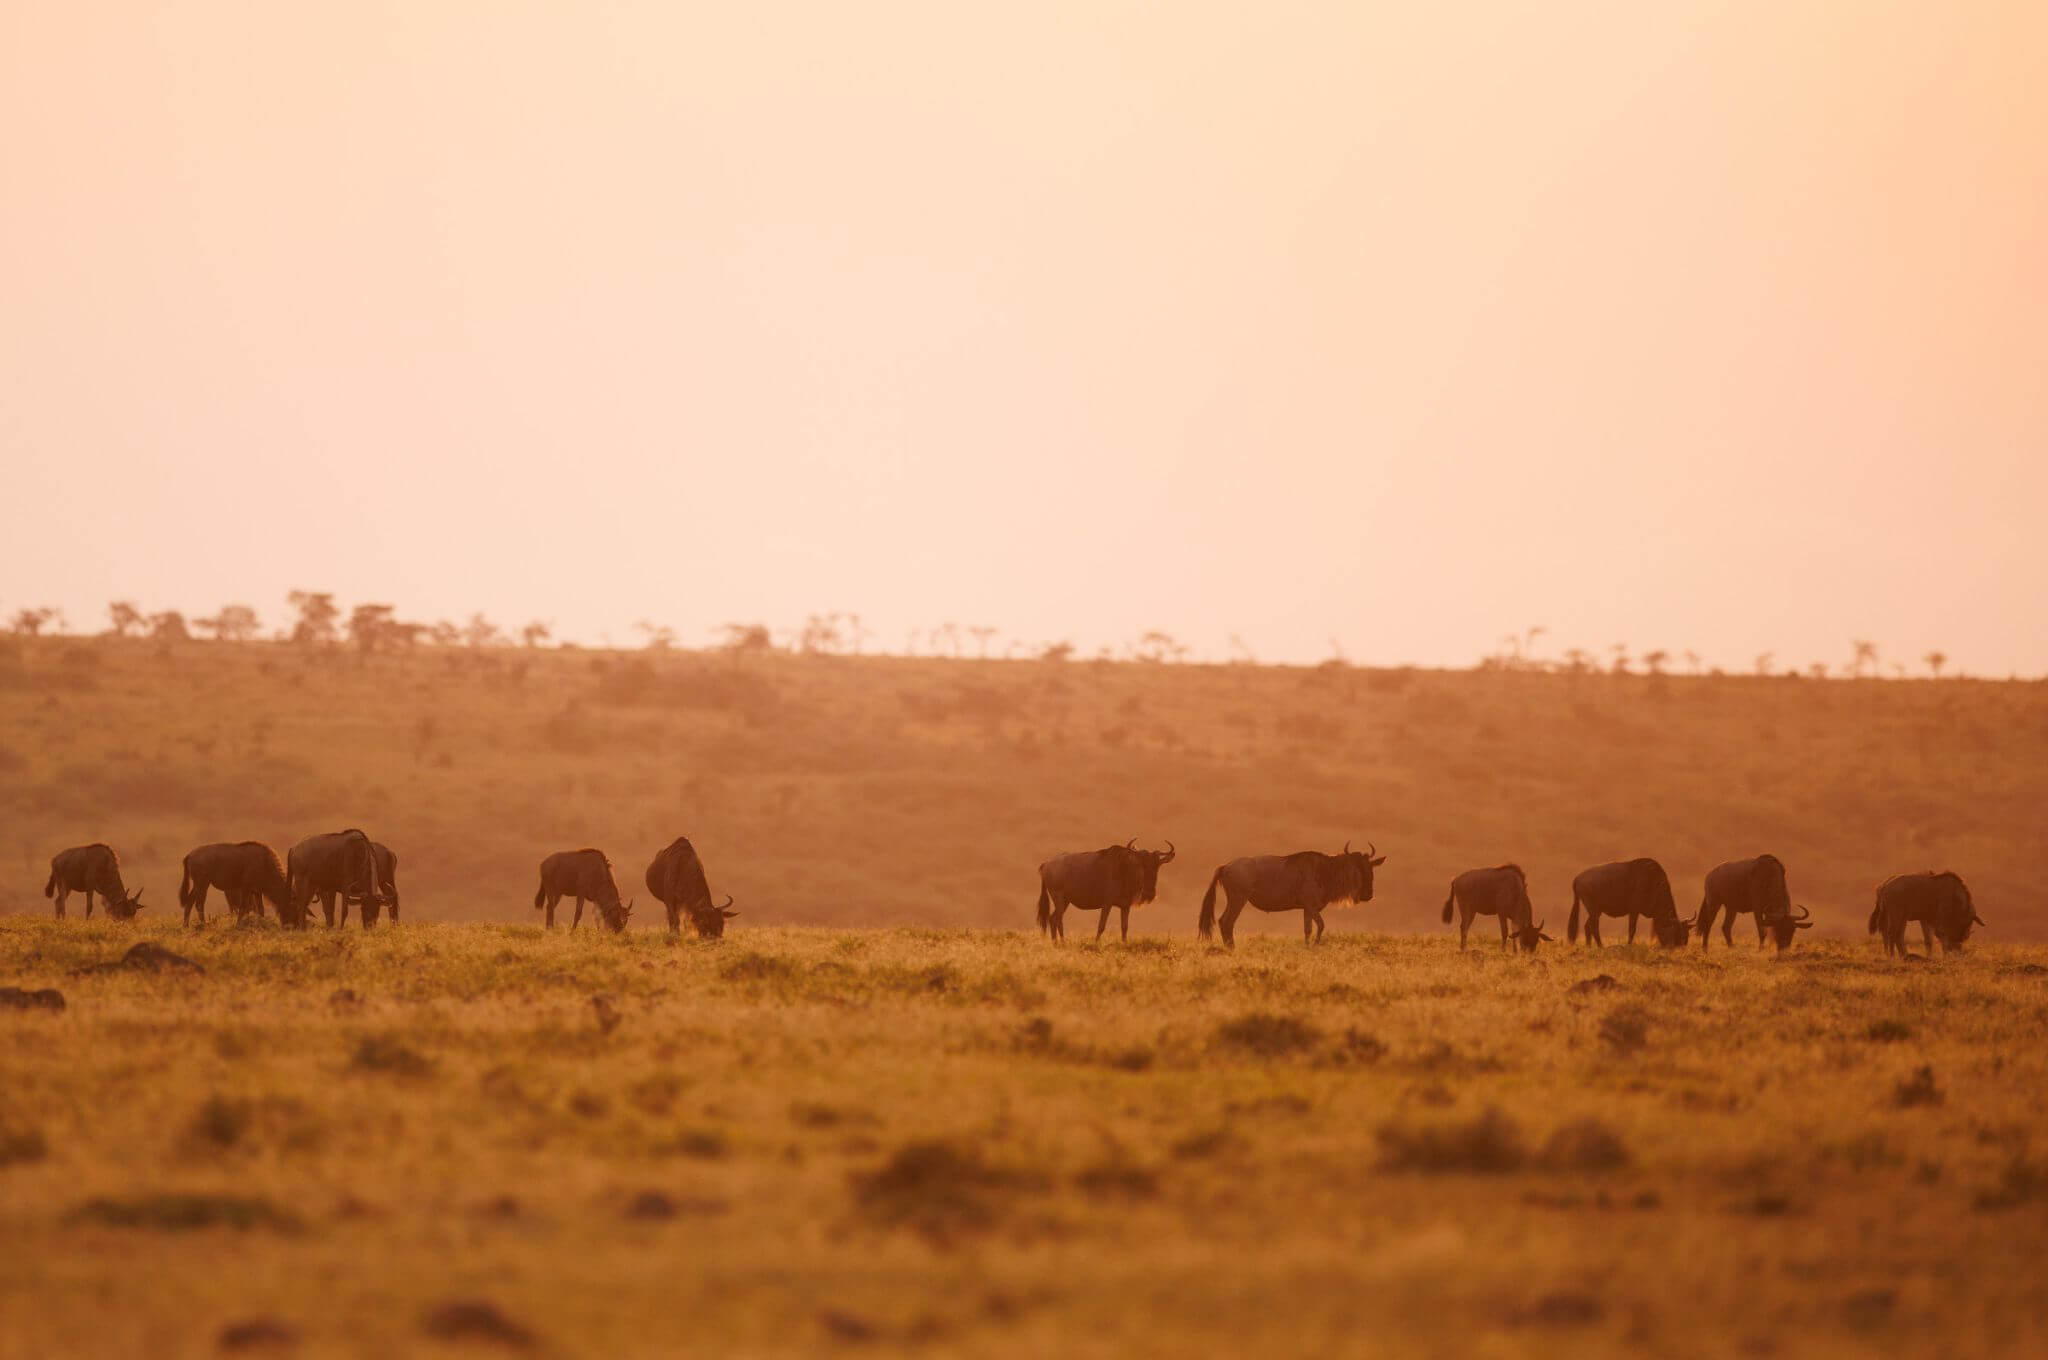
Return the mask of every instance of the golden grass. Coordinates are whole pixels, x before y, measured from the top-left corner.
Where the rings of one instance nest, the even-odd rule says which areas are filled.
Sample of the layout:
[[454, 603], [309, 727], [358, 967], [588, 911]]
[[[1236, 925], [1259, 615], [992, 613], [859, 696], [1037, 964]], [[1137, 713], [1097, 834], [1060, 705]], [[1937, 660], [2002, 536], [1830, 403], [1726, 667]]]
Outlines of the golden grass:
[[[1805, 945], [1792, 954], [1555, 950], [1532, 962], [1431, 938], [1251, 939], [1229, 954], [1186, 939], [1052, 949], [1034, 936], [986, 931], [749, 929], [715, 945], [471, 923], [330, 934], [226, 927], [200, 932], [18, 917], [0, 920], [0, 981], [64, 992], [66, 1010], [0, 1010], [0, 1354], [213, 1354], [223, 1338], [295, 1337], [300, 1355], [428, 1353], [473, 1344], [545, 1354], [811, 1354], [838, 1349], [939, 1354], [2031, 1354], [2048, 1345], [2048, 1151], [2036, 1143], [2048, 1090], [2048, 950], [1986, 945], [1948, 962], [1889, 964], [1863, 943]], [[99, 971], [140, 937], [189, 955], [204, 973]]]

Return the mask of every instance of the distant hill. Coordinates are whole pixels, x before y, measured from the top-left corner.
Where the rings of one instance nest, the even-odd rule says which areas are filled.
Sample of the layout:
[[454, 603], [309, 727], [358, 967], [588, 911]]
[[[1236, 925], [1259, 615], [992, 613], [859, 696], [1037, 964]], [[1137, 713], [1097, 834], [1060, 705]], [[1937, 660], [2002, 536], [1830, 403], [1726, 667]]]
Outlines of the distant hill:
[[1235, 855], [1371, 841], [1388, 857], [1373, 905], [1332, 915], [1331, 928], [1433, 932], [1449, 878], [1460, 869], [1515, 860], [1526, 868], [1539, 914], [1563, 924], [1572, 874], [1591, 863], [1646, 854], [1664, 861], [1687, 913], [1709, 866], [1772, 850], [1827, 934], [1862, 934], [1875, 883], [1892, 872], [1947, 866], [1967, 876], [1995, 939], [2048, 938], [2048, 683], [1537, 674], [1532, 673], [440, 648], [365, 657], [344, 648], [47, 638], [0, 640], [1, 911], [40, 911], [49, 855], [69, 844], [106, 839], [159, 912], [172, 912], [181, 854], [202, 841], [259, 838], [280, 848], [313, 831], [360, 824], [396, 848], [409, 917], [529, 921], [538, 860], [553, 849], [593, 844], [611, 853], [623, 891], [646, 898], [640, 874], [655, 849], [687, 833], [748, 923], [927, 924], [1031, 928], [1036, 863], [1053, 853], [1116, 841], [1177, 842], [1157, 903], [1134, 915], [1133, 932], [1189, 934], [1210, 870]]

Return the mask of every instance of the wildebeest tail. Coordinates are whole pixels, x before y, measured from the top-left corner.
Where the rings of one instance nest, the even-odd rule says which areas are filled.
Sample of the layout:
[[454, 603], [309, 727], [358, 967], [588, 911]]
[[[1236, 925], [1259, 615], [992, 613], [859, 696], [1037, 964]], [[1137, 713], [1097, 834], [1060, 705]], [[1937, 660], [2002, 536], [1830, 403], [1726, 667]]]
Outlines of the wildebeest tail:
[[54, 898], [58, 875], [54, 861], [44, 891], [45, 898]]
[[188, 856], [182, 867], [183, 871], [178, 892], [178, 897], [181, 908], [190, 908], [193, 904], [197, 894]]
[[1042, 877], [1041, 888], [1037, 901], [1037, 922], [1042, 933], [1050, 933], [1051, 907], [1048, 888]]
[[1573, 890], [1573, 900], [1570, 915], [1568, 921], [1568, 941], [1575, 943], [1578, 939], [1580, 927], [1580, 899], [1576, 883]]
[[1869, 916], [1867, 934], [1876, 934], [1880, 932], [1882, 910], [1881, 897]]
[[1215, 921], [1215, 902], [1218, 884], [1223, 869], [1220, 865], [1212, 876], [1202, 901], [1198, 927], [1200, 937], [1205, 940], [1211, 939]]
[[546, 877], [543, 873], [541, 880], [534, 897], [533, 905], [535, 909], [542, 909], [545, 903], [546, 887]]
[[1442, 909], [1441, 919], [1446, 925], [1452, 921], [1456, 890], [1454, 883], [1448, 894]]

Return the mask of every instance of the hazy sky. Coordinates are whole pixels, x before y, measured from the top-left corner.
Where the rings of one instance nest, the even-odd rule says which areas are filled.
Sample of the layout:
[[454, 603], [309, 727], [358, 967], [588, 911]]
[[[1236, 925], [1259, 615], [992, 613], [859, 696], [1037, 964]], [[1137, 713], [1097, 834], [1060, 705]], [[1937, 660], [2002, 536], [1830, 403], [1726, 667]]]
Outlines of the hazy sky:
[[1095, 646], [1159, 627], [1218, 657], [1237, 633], [1262, 657], [1469, 663], [1511, 629], [1546, 624], [1549, 646], [1693, 649], [1720, 663], [1846, 661], [1852, 636], [1912, 658], [1935, 645], [1979, 673], [2048, 672], [2048, 4], [1725, 0], [1508, 3], [587, 3], [105, 4], [0, 4], [0, 611], [47, 602], [98, 628], [109, 597], [196, 610], [246, 600], [277, 623], [293, 586], [398, 603], [405, 615], [552, 619], [563, 636], [631, 642], [641, 617], [702, 643], [719, 622], [859, 610], [889, 645], [944, 619]]

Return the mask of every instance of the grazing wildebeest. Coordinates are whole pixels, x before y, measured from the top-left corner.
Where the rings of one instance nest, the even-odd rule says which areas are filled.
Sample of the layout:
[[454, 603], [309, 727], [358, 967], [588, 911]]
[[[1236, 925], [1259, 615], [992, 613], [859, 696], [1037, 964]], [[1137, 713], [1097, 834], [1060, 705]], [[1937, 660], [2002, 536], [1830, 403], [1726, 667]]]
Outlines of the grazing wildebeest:
[[1120, 912], [1120, 938], [1127, 940], [1130, 909], [1155, 900], [1159, 868], [1176, 856], [1172, 841], [1164, 853], [1137, 850], [1134, 837], [1124, 845], [1056, 856], [1040, 864], [1041, 888], [1037, 903], [1037, 920], [1042, 932], [1055, 941], [1064, 940], [1064, 915], [1069, 907], [1099, 911], [1097, 940], [1103, 936], [1111, 908]]
[[1443, 923], [1451, 922], [1454, 909], [1458, 912], [1460, 949], [1465, 950], [1470, 925], [1477, 915], [1492, 915], [1498, 918], [1502, 947], [1510, 950], [1518, 945], [1524, 953], [1534, 953], [1540, 942], [1554, 942], [1544, 931], [1544, 923], [1533, 923], [1533, 911], [1527, 890], [1525, 873], [1518, 865], [1508, 864], [1496, 867], [1467, 871], [1453, 878], [1442, 913]]
[[46, 897], [54, 898], [56, 918], [66, 916], [66, 901], [70, 892], [84, 892], [86, 919], [92, 916], [95, 893], [104, 900], [108, 917], [118, 920], [129, 920], [143, 907], [140, 888], [131, 897], [124, 884], [115, 852], [102, 842], [63, 850], [52, 858], [50, 875], [44, 890]]
[[1676, 916], [1675, 904], [1666, 873], [1654, 859], [1642, 858], [1588, 868], [1573, 880], [1573, 904], [1568, 922], [1568, 940], [1578, 940], [1581, 904], [1586, 910], [1585, 929], [1589, 942], [1604, 946], [1599, 926], [1601, 916], [1625, 916], [1628, 921], [1628, 941], [1633, 944], [1639, 917], [1670, 924], [1652, 927], [1654, 935], [1661, 944], [1683, 944], [1685, 937], [1677, 928], [1690, 925]]
[[1904, 933], [1909, 922], [1921, 923], [1924, 949], [1931, 955], [1933, 939], [1940, 940], [1944, 954], [1962, 948], [1973, 927], [1985, 924], [1977, 914], [1969, 889], [1955, 872], [1926, 872], [1894, 876], [1877, 887], [1874, 908], [1869, 920], [1869, 933], [1882, 933], [1886, 956], [1908, 954]]
[[305, 926], [305, 914], [292, 908], [287, 877], [273, 850], [259, 841], [216, 843], [196, 848], [184, 857], [179, 899], [187, 926], [196, 910], [202, 927], [205, 923], [205, 903], [209, 888], [219, 888], [237, 916], [251, 909], [260, 915], [262, 900], [268, 898], [277, 911], [280, 924]]
[[[372, 840], [371, 845], [377, 892], [389, 914], [390, 919], [395, 925], [400, 919], [400, 903], [395, 880], [396, 854], [385, 844]], [[351, 890], [343, 894], [340, 900], [340, 920], [345, 925], [349, 906], [353, 904], [362, 910], [366, 905], [362, 894]]]
[[[1309, 850], [1286, 855], [1244, 857], [1222, 865], [1215, 872], [1203, 898], [1198, 928], [1203, 940], [1219, 925], [1224, 945], [1234, 947], [1233, 925], [1246, 904], [1268, 913], [1302, 910], [1305, 943], [1320, 939], [1324, 930], [1323, 911], [1330, 907], [1371, 901], [1374, 889], [1374, 868], [1385, 861], [1385, 856], [1375, 858], [1373, 845], [1365, 852], [1352, 851], [1347, 840], [1343, 853], [1333, 856]], [[1222, 886], [1227, 902], [1219, 922], [1215, 910], [1217, 887]]]
[[721, 906], [713, 903], [701, 860], [686, 837], [680, 836], [655, 856], [645, 872], [645, 881], [653, 896], [665, 905], [670, 933], [679, 935], [682, 916], [687, 913], [699, 938], [718, 938], [722, 936], [726, 920], [740, 913], [731, 910], [732, 896]]
[[1776, 939], [1780, 952], [1789, 946], [1797, 930], [1811, 927], [1810, 914], [1802, 907], [1795, 913], [1788, 893], [1784, 864], [1773, 855], [1765, 854], [1754, 858], [1728, 862], [1715, 867], [1706, 875], [1703, 900], [1696, 919], [1704, 953], [1709, 945], [1709, 932], [1718, 911], [1725, 911], [1722, 921], [1724, 943], [1731, 947], [1733, 923], [1737, 913], [1753, 914], [1760, 950], [1768, 935]]
[[287, 855], [287, 879], [295, 914], [305, 917], [315, 896], [320, 899], [326, 924], [330, 929], [337, 924], [337, 898], [343, 899], [342, 921], [345, 925], [346, 897], [353, 896], [361, 901], [360, 922], [366, 931], [374, 925], [385, 898], [378, 885], [373, 841], [362, 830], [351, 828], [342, 831], [312, 835], [295, 844]]
[[547, 927], [552, 930], [556, 906], [563, 896], [575, 898], [575, 914], [572, 920], [572, 932], [579, 923], [587, 899], [594, 904], [601, 919], [613, 931], [623, 931], [627, 925], [633, 903], [621, 904], [608, 858], [600, 850], [586, 848], [549, 855], [541, 864], [539, 886], [533, 902], [535, 909], [545, 909]]

